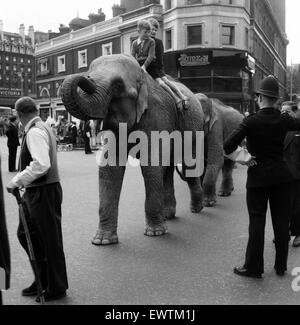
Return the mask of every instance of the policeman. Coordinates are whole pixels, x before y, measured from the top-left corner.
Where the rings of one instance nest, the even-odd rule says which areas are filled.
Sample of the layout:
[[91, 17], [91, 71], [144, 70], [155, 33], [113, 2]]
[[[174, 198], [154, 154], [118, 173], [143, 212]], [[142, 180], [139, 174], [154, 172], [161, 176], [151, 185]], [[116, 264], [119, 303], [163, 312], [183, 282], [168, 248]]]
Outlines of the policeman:
[[260, 110], [255, 114], [251, 115], [244, 120], [240, 126], [229, 138], [225, 143], [224, 149], [227, 155], [234, 153], [244, 138], [247, 137], [247, 146], [252, 158], [248, 164], [247, 193], [247, 205], [250, 219], [249, 232], [249, 238], [244, 267], [235, 268], [234, 271], [237, 275], [257, 278], [261, 278], [264, 271], [264, 232], [265, 228], [267, 207], [269, 201], [275, 238], [276, 254], [275, 269], [278, 276], [283, 276], [287, 269], [287, 265], [289, 242], [290, 205], [291, 184], [293, 181], [293, 176], [284, 159], [284, 141], [288, 131], [293, 131], [300, 130], [300, 119], [293, 118], [287, 114], [283, 114], [276, 108], [276, 104], [279, 98], [279, 86], [277, 81], [273, 76], [269, 76], [262, 81], [260, 89], [257, 92]]

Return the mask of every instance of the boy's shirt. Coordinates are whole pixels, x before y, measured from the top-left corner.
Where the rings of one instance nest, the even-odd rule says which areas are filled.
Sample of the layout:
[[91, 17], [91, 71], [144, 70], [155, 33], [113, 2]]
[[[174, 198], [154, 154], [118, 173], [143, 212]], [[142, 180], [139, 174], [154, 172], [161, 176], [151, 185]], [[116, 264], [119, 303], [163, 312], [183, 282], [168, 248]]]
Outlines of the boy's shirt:
[[142, 40], [139, 38], [133, 42], [131, 50], [131, 55], [138, 61], [140, 65], [144, 65], [146, 69], [155, 58], [155, 41], [151, 38], [144, 40]]

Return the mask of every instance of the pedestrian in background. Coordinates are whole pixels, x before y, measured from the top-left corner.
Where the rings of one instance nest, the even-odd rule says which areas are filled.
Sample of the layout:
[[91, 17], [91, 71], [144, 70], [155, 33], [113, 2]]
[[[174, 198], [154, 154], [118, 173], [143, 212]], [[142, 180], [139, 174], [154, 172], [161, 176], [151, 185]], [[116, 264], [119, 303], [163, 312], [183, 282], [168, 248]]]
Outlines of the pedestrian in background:
[[[0, 159], [0, 271], [1, 273], [4, 269], [5, 275], [5, 283], [3, 287], [2, 286], [3, 283], [0, 283], [0, 305], [2, 305], [2, 294], [1, 289], [5, 289], [8, 290], [10, 286], [10, 253], [6, 223], [5, 216], [4, 201], [3, 190], [1, 164], [1, 157]], [[0, 272], [0, 277], [4, 274], [3, 273], [1, 274]]]
[[76, 124], [76, 122], [72, 122], [71, 131], [71, 139], [73, 147], [75, 147], [77, 143], [77, 138], [78, 132]]
[[[61, 223], [62, 214], [61, 210], [62, 198], [62, 190], [58, 170], [56, 140], [50, 127], [45, 123], [41, 119], [38, 115], [38, 110], [35, 101], [29, 97], [23, 97], [16, 102], [16, 110], [19, 118], [25, 130], [25, 134], [23, 138], [20, 156], [20, 171], [10, 182], [7, 186], [8, 193], [14, 193], [15, 189], [25, 188], [25, 193], [23, 196], [25, 216], [27, 220], [43, 289], [45, 290], [44, 297], [46, 301], [59, 299], [65, 296], [68, 285], [65, 258], [63, 249], [63, 245]], [[25, 233], [22, 223], [20, 222], [18, 230], [18, 237], [21, 244], [29, 256], [29, 253]], [[30, 286], [22, 291], [22, 296], [33, 296], [37, 295], [37, 286], [35, 282]], [[37, 302], [39, 302], [39, 297], [37, 297]]]
[[91, 154], [93, 153], [91, 149], [90, 142], [90, 141], [92, 134], [90, 123], [90, 122], [91, 121], [87, 120], [84, 125], [84, 134], [85, 150], [85, 154]]
[[276, 104], [279, 98], [279, 84], [273, 76], [269, 76], [262, 81], [260, 88], [257, 92], [260, 109], [257, 113], [245, 118], [240, 126], [225, 142], [224, 148], [226, 155], [233, 154], [246, 136], [247, 140], [247, 147], [252, 158], [247, 164], [249, 165], [247, 183], [247, 205], [250, 219], [249, 232], [249, 238], [244, 266], [235, 268], [234, 271], [237, 275], [256, 278], [261, 278], [264, 271], [264, 240], [267, 208], [269, 202], [275, 238], [276, 258], [274, 267], [278, 276], [282, 276], [286, 273], [289, 245], [289, 236], [291, 209], [291, 192], [293, 177], [284, 158], [284, 141], [288, 131], [300, 130], [300, 120], [292, 117], [287, 114], [283, 114], [277, 109]]
[[8, 151], [9, 149], [8, 166], [9, 172], [16, 172], [16, 163], [17, 149], [19, 145], [20, 147], [19, 139], [19, 135], [17, 116], [13, 116], [9, 118], [9, 123], [6, 131], [7, 141]]
[[[295, 180], [292, 184], [291, 201], [292, 206], [291, 215], [290, 232], [291, 236], [295, 236], [293, 243], [293, 247], [300, 247], [300, 202], [299, 198], [300, 190], [300, 135], [298, 131], [294, 131], [288, 133], [285, 139], [284, 146], [284, 156], [293, 174]], [[296, 105], [288, 108], [283, 109], [282, 113], [286, 112], [292, 116], [297, 117], [298, 110]]]

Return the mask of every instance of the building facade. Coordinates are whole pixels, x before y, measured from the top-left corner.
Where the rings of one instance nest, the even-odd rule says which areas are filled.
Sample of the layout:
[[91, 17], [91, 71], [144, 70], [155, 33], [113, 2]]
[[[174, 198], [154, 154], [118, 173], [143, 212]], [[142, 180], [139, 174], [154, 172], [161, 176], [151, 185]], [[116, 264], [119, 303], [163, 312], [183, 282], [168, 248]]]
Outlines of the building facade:
[[33, 34], [30, 34], [32, 30], [30, 27], [29, 31], [29, 35], [25, 37], [25, 29], [24, 25], [20, 25], [20, 34], [15, 33], [5, 32], [3, 28], [3, 24], [0, 20], [0, 106], [2, 106], [14, 108], [14, 105], [17, 99], [24, 95], [35, 97], [35, 58], [34, 60]]
[[58, 114], [66, 115], [60, 96], [60, 85], [68, 74], [85, 73], [93, 60], [102, 55], [122, 53], [129, 54], [132, 42], [137, 36], [136, 24], [138, 20], [154, 17], [162, 24], [158, 38], [162, 38], [165, 46], [165, 69], [168, 74], [184, 83], [194, 92], [202, 92], [211, 97], [218, 98], [241, 111], [251, 110], [253, 93], [262, 79], [269, 74], [275, 75], [279, 80], [282, 97], [286, 90], [286, 55], [287, 39], [285, 33], [285, 0], [163, 0], [159, 1], [141, 0], [121, 0], [120, 5], [113, 5], [113, 16], [111, 20], [98, 22], [94, 24], [81, 19], [82, 26], [39, 45], [36, 51], [37, 83], [37, 93], [42, 115], [44, 119], [49, 115], [56, 118]]

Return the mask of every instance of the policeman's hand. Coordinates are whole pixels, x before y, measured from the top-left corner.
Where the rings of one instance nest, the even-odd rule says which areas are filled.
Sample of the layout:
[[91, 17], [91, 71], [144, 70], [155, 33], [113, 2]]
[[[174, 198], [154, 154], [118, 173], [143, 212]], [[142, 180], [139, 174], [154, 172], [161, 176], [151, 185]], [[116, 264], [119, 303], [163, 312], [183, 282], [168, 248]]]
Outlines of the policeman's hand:
[[256, 166], [258, 165], [255, 159], [256, 159], [256, 157], [252, 156], [250, 160], [247, 162], [239, 162], [240, 164], [250, 167]]
[[18, 187], [16, 184], [11, 181], [12, 182], [9, 182], [7, 186], [6, 187], [6, 188], [8, 192], [9, 193], [13, 194], [14, 192]]

